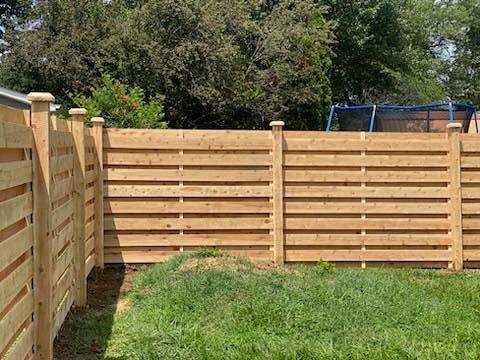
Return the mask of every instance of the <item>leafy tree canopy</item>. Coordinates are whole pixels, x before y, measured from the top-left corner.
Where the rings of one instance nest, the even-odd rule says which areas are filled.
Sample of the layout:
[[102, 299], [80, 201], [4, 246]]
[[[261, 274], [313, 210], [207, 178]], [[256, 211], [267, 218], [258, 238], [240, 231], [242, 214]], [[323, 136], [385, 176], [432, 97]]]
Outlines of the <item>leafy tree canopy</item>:
[[336, 40], [333, 46], [334, 57], [332, 78], [334, 101], [342, 103], [362, 103], [375, 102], [414, 103], [445, 99], [445, 91], [438, 75], [441, 64], [439, 56], [434, 50], [442, 44], [436, 43], [439, 37], [436, 17], [441, 7], [433, 0], [324, 0], [329, 6], [327, 17], [333, 24]]
[[480, 2], [477, 0], [460, 0], [457, 6], [457, 10], [451, 14], [451, 22], [456, 30], [451, 45], [453, 55], [451, 56], [447, 73], [448, 77], [447, 83], [449, 91], [449, 95], [453, 98], [472, 103], [480, 107]]
[[314, 0], [297, 1], [285, 0], [275, 1], [165, 0], [135, 1], [50, 0], [38, 6], [39, 24], [34, 30], [13, 32], [9, 38], [8, 54], [0, 67], [0, 78], [3, 83], [22, 90], [39, 89], [48, 90], [67, 100], [67, 92], [87, 92], [98, 80], [103, 70], [124, 82], [138, 86], [150, 97], [160, 93], [166, 95], [165, 106], [166, 118], [171, 126], [198, 127], [265, 128], [271, 120], [282, 118], [290, 127], [307, 128], [319, 128], [321, 119], [331, 102], [330, 78], [329, 27], [323, 17], [325, 9]]
[[165, 96], [164, 104], [165, 119], [171, 127], [200, 128], [266, 128], [271, 120], [283, 119], [290, 128], [311, 129], [322, 127], [331, 103], [391, 103], [408, 104], [444, 100], [448, 97], [480, 105], [480, 5], [477, 0], [164, 0], [4, 0], [0, 6], [3, 38], [0, 42], [0, 84], [20, 91], [49, 90], [67, 107], [72, 104], [70, 93], [92, 98], [92, 88], [102, 88], [102, 74], [107, 73], [124, 84], [142, 89], [146, 101], [161, 94]]
[[35, 7], [31, 14], [31, 27], [7, 32], [5, 36], [7, 43], [3, 45], [3, 59], [0, 69], [0, 78], [2, 83], [15, 89], [27, 92], [33, 90], [48, 90], [63, 101], [67, 101], [69, 92], [86, 91], [100, 79], [101, 70], [109, 61], [112, 49], [108, 50], [108, 41], [112, 22], [110, 16], [109, 5], [100, 0], [55, 0], [35, 2]]
[[0, 3], [0, 40], [2, 39], [6, 31], [13, 28], [24, 25], [26, 20], [29, 16], [32, 10], [32, 0], [2, 0]]

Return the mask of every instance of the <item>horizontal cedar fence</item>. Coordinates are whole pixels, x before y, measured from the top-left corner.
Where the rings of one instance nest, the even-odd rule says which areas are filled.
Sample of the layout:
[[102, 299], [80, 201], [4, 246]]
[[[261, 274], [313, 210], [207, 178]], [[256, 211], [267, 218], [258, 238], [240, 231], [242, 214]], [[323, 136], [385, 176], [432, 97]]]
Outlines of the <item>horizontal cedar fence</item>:
[[31, 150], [33, 146], [33, 138], [31, 128], [25, 125], [30, 123], [29, 114], [6, 107], [2, 112], [0, 124], [0, 359], [22, 359], [31, 357], [34, 343], [34, 326], [33, 322], [34, 304], [32, 281], [34, 275], [33, 250], [33, 228], [32, 224], [33, 204], [32, 182], [33, 178], [33, 167], [31, 155]]
[[86, 277], [90, 273], [96, 263], [95, 246], [95, 190], [96, 178], [95, 159], [96, 155], [95, 142], [93, 134], [93, 128], [86, 129], [85, 144], [85, 225], [85, 264], [86, 272], [85, 270]]
[[448, 133], [365, 133], [297, 131], [282, 131], [281, 123], [275, 123], [272, 131], [172, 130], [103, 129], [105, 261], [109, 263], [138, 263], [163, 261], [179, 252], [195, 250], [201, 247], [216, 247], [232, 254], [244, 255], [259, 260], [276, 260], [280, 262], [314, 262], [322, 260], [361, 266], [414, 266], [462, 268], [464, 259], [466, 266], [475, 267], [480, 259], [480, 161], [480, 145], [477, 134], [460, 134], [461, 128], [449, 125]]
[[66, 121], [50, 116], [49, 103], [54, 100], [50, 94], [33, 93], [28, 96], [32, 102], [32, 111], [21, 111], [0, 105], [0, 359], [51, 359], [53, 355], [53, 341], [61, 327], [72, 305], [83, 306], [86, 302], [86, 278], [95, 265], [103, 266], [103, 251], [95, 252], [102, 240], [97, 220], [103, 218], [103, 211], [95, 200], [95, 194], [101, 191], [101, 161], [98, 157], [97, 140], [101, 139], [101, 129], [84, 129], [85, 109], [72, 109], [72, 118]]
[[284, 183], [285, 261], [290, 262], [316, 261], [321, 260], [355, 263], [362, 266], [378, 263], [391, 265], [414, 262], [423, 266], [447, 266], [449, 261], [453, 261], [450, 210], [449, 142], [445, 134], [353, 133], [318, 133], [284, 132]]
[[59, 120], [56, 125], [50, 131], [50, 169], [51, 173], [50, 182], [50, 197], [51, 207], [49, 231], [51, 236], [52, 272], [51, 287], [53, 322], [53, 337], [56, 335], [74, 301], [74, 272], [73, 259], [75, 251], [74, 244], [74, 223], [73, 176], [74, 144], [71, 132], [62, 130], [52, 130], [56, 128], [62, 129], [62, 125]]
[[463, 253], [464, 259], [466, 266], [471, 266], [480, 264], [480, 142], [477, 134], [460, 134], [462, 148], [461, 169], [462, 199], [462, 219], [464, 252]]
[[28, 96], [32, 102], [31, 112], [0, 107], [0, 359], [52, 359], [53, 341], [72, 306], [86, 305], [86, 278], [95, 266], [103, 267], [104, 263], [151, 263], [165, 260], [179, 253], [208, 247], [257, 260], [296, 263], [325, 261], [358, 266], [388, 266], [474, 268], [480, 264], [480, 142], [477, 134], [462, 134], [460, 124], [448, 124], [446, 133], [386, 133], [283, 131], [283, 122], [272, 122], [272, 131], [103, 129], [103, 118], [93, 118], [93, 128], [85, 128], [85, 109], [71, 109], [68, 121], [50, 116], [49, 103], [53, 101], [51, 94], [33, 93]]
[[105, 263], [138, 263], [163, 261], [179, 252], [214, 246], [228, 249], [233, 254], [241, 255], [260, 260], [270, 260], [272, 256], [272, 186], [272, 140], [270, 131], [226, 131], [105, 129], [104, 134], [104, 172], [105, 220]]

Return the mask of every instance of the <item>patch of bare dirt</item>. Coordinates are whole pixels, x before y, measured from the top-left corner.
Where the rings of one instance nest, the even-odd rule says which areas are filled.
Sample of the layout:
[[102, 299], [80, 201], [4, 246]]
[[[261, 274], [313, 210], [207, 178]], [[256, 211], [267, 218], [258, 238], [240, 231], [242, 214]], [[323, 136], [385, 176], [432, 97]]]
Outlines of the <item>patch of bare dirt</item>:
[[208, 258], [192, 258], [187, 260], [180, 265], [180, 270], [205, 269], [220, 269], [230, 271], [238, 271], [246, 268], [246, 265], [241, 263], [232, 257], [210, 257]]
[[[104, 270], [94, 270], [88, 279], [88, 284], [87, 288], [88, 296], [88, 302], [86, 307], [82, 308], [73, 308], [63, 325], [54, 343], [54, 359], [60, 360], [71, 359], [98, 359], [103, 358], [103, 354], [106, 346], [105, 339], [97, 339], [86, 347], [82, 347], [78, 345], [79, 340], [76, 335], [78, 330], [78, 321], [82, 319], [86, 319], [101, 313], [112, 313], [111, 320], [113, 323], [113, 313], [123, 311], [127, 309], [129, 305], [125, 296], [131, 290], [134, 278], [139, 271], [147, 268], [149, 265], [107, 265]], [[82, 348], [85, 350], [78, 350]]]
[[117, 313], [125, 311], [129, 306], [128, 299], [121, 299], [117, 302], [116, 307], [115, 311], [117, 312]]
[[258, 262], [252, 263], [246, 260], [239, 260], [238, 258], [231, 256], [226, 256], [222, 257], [192, 258], [187, 260], [179, 266], [179, 270], [185, 270], [200, 269], [204, 270], [211, 269], [219, 269], [234, 272], [250, 269], [257, 271], [274, 271], [284, 273], [289, 273], [299, 275], [301, 274], [297, 270], [286, 267], [279, 266], [269, 262]]
[[128, 265], [108, 266], [103, 271], [97, 270], [90, 275], [88, 282], [88, 303], [86, 311], [102, 311], [108, 308], [112, 308], [116, 309], [119, 302], [127, 300], [121, 299], [131, 290], [135, 275], [140, 271], [146, 269], [149, 265]]

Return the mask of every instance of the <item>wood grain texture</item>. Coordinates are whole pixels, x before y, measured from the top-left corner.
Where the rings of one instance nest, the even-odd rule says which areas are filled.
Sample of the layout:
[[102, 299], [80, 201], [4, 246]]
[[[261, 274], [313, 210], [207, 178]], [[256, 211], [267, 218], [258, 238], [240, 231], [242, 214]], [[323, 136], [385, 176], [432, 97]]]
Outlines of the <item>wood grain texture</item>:
[[0, 191], [3, 190], [31, 182], [33, 178], [33, 165], [31, 160], [24, 160], [22, 161], [4, 162], [0, 162]]
[[14, 123], [0, 121], [0, 148], [15, 149], [32, 148], [33, 144], [33, 140], [32, 129], [26, 126]]
[[[33, 163], [33, 183], [34, 209], [33, 213], [34, 235], [34, 259], [35, 303], [36, 324], [35, 331], [36, 350], [40, 359], [50, 359], [53, 355], [53, 321], [52, 316], [53, 310], [52, 299], [53, 277], [52, 240], [49, 225], [51, 213], [51, 183], [54, 172], [51, 156], [51, 149], [50, 138], [52, 127], [48, 101], [32, 101], [31, 118], [31, 125], [33, 129], [34, 140]], [[57, 160], [56, 167], [61, 166]]]
[[[74, 253], [75, 275], [75, 294], [74, 298], [77, 306], [85, 306], [87, 301], [87, 293], [85, 275], [85, 204], [86, 200], [85, 179], [85, 133], [84, 126], [85, 114], [80, 111], [71, 111], [76, 109], [71, 109], [70, 112], [72, 116], [72, 133], [74, 141], [73, 170], [73, 175], [74, 197], [73, 195], [75, 216], [74, 219], [74, 225], [75, 249]], [[62, 318], [63, 314], [58, 316]]]
[[105, 197], [140, 197], [144, 198], [157, 197], [189, 197], [200, 198], [205, 197], [209, 198], [222, 197], [240, 197], [244, 198], [261, 197], [272, 197], [272, 190], [270, 186], [261, 185], [257, 186], [212, 186], [208, 185], [202, 186], [190, 186], [146, 185], [107, 185], [104, 188]]
[[462, 226], [462, 197], [461, 174], [461, 165], [462, 167], [460, 138], [461, 128], [461, 124], [454, 123], [449, 125], [447, 128], [448, 136], [450, 147], [449, 155], [450, 165], [449, 169], [450, 173], [450, 182], [449, 186], [450, 196], [450, 211], [452, 244], [453, 260], [453, 268], [458, 271], [463, 269], [463, 249]]
[[284, 161], [283, 144], [283, 122], [271, 122], [273, 136], [272, 163], [273, 182], [272, 180], [273, 212], [272, 216], [273, 220], [273, 244], [274, 260], [276, 264], [284, 264], [284, 226], [284, 180], [283, 165]]
[[[449, 261], [451, 240], [450, 203], [451, 193], [450, 142], [446, 134], [367, 133], [362, 137], [357, 133], [334, 133], [295, 131], [282, 131], [281, 138], [271, 131], [145, 130], [106, 129], [103, 133], [104, 148], [105, 244], [106, 262], [138, 261], [144, 255], [148, 262], [167, 259], [176, 252], [204, 246], [210, 247], [241, 248], [262, 252], [272, 260], [277, 257], [274, 251], [275, 201], [282, 200], [281, 213], [286, 251], [312, 251], [311, 259], [320, 260], [318, 247], [329, 247], [333, 251], [355, 246], [361, 254], [352, 253], [352, 261], [377, 263], [384, 254], [385, 263], [408, 262], [413, 264], [429, 262], [437, 264]], [[469, 159], [464, 163], [462, 154], [462, 198], [471, 201], [480, 201], [480, 167], [475, 162], [480, 159], [480, 148], [473, 144], [475, 139], [467, 138], [468, 144], [461, 148]], [[469, 231], [480, 233], [480, 221], [473, 218], [462, 221]], [[463, 211], [474, 216], [480, 213], [476, 204], [463, 203]], [[344, 261], [346, 254], [333, 252], [328, 254], [330, 261]], [[287, 256], [286, 261], [303, 262], [306, 256]], [[275, 186], [275, 176], [282, 175], [282, 187]], [[417, 251], [414, 256], [407, 257], [408, 251]]]

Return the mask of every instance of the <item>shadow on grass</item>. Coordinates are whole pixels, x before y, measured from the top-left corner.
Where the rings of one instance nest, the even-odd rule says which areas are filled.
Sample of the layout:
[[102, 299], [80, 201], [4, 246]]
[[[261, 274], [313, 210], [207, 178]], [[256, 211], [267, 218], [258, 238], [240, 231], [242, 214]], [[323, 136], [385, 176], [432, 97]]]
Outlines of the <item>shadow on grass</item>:
[[125, 306], [124, 296], [130, 290], [133, 277], [139, 268], [134, 266], [118, 265], [111, 265], [102, 270], [94, 270], [88, 280], [88, 305], [84, 308], [77, 308], [72, 310], [55, 340], [54, 349], [54, 359], [58, 360], [73, 359], [104, 359], [108, 341], [111, 335], [115, 312]]

